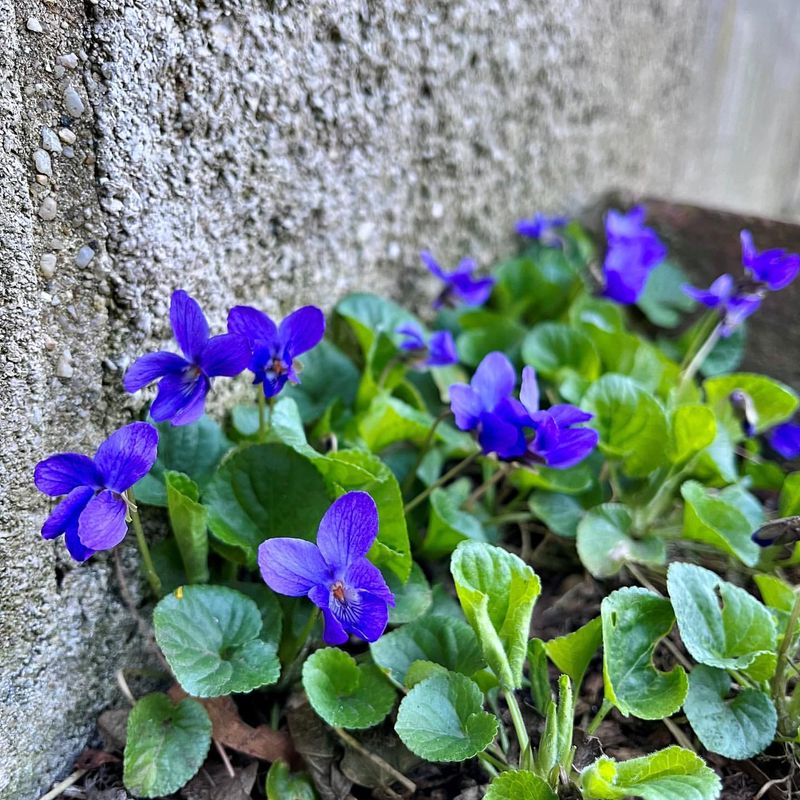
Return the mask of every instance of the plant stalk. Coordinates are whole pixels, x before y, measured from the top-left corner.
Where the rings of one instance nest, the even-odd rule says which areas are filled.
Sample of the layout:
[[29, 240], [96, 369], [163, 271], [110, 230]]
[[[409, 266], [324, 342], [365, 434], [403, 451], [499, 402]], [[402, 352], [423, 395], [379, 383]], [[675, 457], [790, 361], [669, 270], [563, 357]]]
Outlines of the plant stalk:
[[681, 375], [678, 391], [679, 395], [689, 382], [693, 379], [705, 360], [717, 344], [721, 336], [721, 323], [718, 323], [712, 330], [702, 345], [697, 351]]
[[126, 493], [127, 499], [127, 503], [134, 529], [146, 577], [154, 594], [157, 598], [161, 598], [163, 594], [161, 582], [153, 563], [149, 547], [146, 540], [141, 521], [135, 501], [132, 490], [128, 489]]
[[532, 765], [532, 757], [529, 737], [519, 705], [513, 691], [509, 689], [505, 689], [503, 693], [511, 716], [512, 722], [519, 745], [520, 749], [520, 769], [531, 769]]
[[477, 457], [481, 455], [481, 451], [479, 450], [469, 455], [411, 500], [404, 506], [404, 513], [408, 513], [424, 501], [433, 491], [449, 481], [469, 466]]

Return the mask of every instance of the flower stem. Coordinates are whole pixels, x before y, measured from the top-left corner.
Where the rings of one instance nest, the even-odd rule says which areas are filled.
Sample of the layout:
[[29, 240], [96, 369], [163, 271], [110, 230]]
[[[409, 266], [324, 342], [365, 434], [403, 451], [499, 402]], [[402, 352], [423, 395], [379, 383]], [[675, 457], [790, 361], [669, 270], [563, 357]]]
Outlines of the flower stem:
[[144, 571], [152, 590], [156, 597], [160, 598], [163, 594], [161, 582], [156, 571], [144, 533], [132, 490], [130, 488], [126, 493], [128, 502], [128, 506], [133, 524], [138, 546], [142, 560]]
[[436, 489], [449, 481], [469, 466], [482, 453], [479, 449], [468, 456], [439, 478], [404, 506], [404, 512], [408, 513], [420, 504]]
[[600, 708], [591, 721], [587, 729], [587, 733], [590, 735], [594, 734], [612, 708], [612, 705], [605, 697]]
[[691, 360], [682, 372], [681, 379], [679, 385], [679, 394], [694, 377], [706, 359], [718, 342], [721, 336], [721, 323], [718, 323], [711, 331], [706, 339], [694, 355]]
[[512, 690], [504, 689], [504, 696], [511, 716], [512, 722], [519, 745], [520, 749], [520, 769], [531, 769], [532, 756], [529, 737], [519, 705]]
[[800, 619], [800, 592], [796, 591], [793, 605], [787, 625], [778, 653], [776, 670], [771, 682], [772, 694], [778, 707], [779, 719], [779, 731], [783, 732], [786, 720], [786, 688], [785, 671], [790, 659], [790, 651]]
[[436, 430], [440, 423], [444, 421], [451, 413], [449, 408], [440, 414], [432, 424], [422, 445], [418, 453], [415, 463], [409, 472], [404, 481], [401, 491], [404, 495], [412, 486], [417, 472], [432, 443]]
[[501, 465], [495, 472], [471, 493], [464, 503], [463, 506], [466, 511], [472, 511], [475, 503], [480, 497], [507, 474], [508, 469], [506, 465]]

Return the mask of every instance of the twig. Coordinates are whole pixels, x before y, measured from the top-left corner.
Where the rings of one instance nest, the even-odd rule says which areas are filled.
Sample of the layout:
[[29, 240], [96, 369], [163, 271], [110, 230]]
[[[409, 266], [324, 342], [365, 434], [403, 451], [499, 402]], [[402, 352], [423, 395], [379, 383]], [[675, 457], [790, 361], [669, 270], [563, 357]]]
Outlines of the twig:
[[465, 469], [477, 458], [482, 455], [482, 451], [478, 450], [469, 455], [434, 482], [414, 498], [404, 505], [404, 512], [407, 514], [421, 503], [437, 488], [446, 483]]
[[67, 789], [83, 777], [89, 770], [84, 769], [79, 769], [72, 773], [70, 776], [54, 786], [51, 790], [40, 798], [40, 800], [53, 800], [58, 797]]
[[213, 738], [213, 742], [222, 760], [228, 774], [230, 778], [235, 778], [236, 774], [232, 766], [224, 747], [217, 738]]
[[694, 751], [695, 749], [690, 740], [674, 721], [669, 718], [664, 718], [662, 721], [669, 730], [672, 735], [678, 743], [687, 750]]
[[773, 787], [783, 783], [787, 783], [790, 779], [791, 776], [788, 775], [783, 778], [777, 778], [769, 781], [762, 786], [758, 793], [754, 796], [753, 800], [760, 800], [764, 796], [769, 793]]
[[417, 791], [417, 785], [379, 756], [366, 748], [361, 743], [340, 727], [335, 727], [333, 730], [340, 739], [347, 745], [351, 747], [373, 762], [379, 769], [384, 770], [413, 794]]
[[123, 695], [132, 707], [136, 704], [136, 699], [131, 690], [124, 676], [124, 671], [121, 669], [115, 673], [116, 680]]

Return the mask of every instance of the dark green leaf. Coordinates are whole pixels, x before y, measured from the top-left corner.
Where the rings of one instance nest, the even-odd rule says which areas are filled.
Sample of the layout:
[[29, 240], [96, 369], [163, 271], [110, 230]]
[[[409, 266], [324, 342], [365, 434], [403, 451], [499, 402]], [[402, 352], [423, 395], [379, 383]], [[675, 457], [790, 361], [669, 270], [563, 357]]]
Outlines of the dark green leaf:
[[429, 559], [442, 558], [450, 554], [461, 541], [467, 540], [486, 542], [488, 538], [483, 525], [475, 515], [460, 508], [470, 490], [470, 483], [466, 482], [457, 482], [446, 488], [440, 488], [433, 491], [430, 496], [430, 513], [428, 527], [419, 552], [421, 557]]
[[280, 759], [272, 763], [267, 774], [265, 790], [268, 800], [317, 800], [311, 780], [303, 773], [291, 773], [288, 764]]
[[578, 525], [585, 512], [580, 503], [574, 498], [568, 495], [539, 491], [535, 491], [529, 499], [529, 506], [533, 514], [541, 520], [550, 530], [559, 535], [569, 538], [576, 538]]
[[427, 612], [432, 603], [432, 594], [430, 584], [418, 564], [413, 563], [408, 580], [404, 584], [393, 572], [388, 572], [385, 576], [387, 584], [394, 595], [396, 605], [389, 608], [389, 624], [396, 625], [413, 622]]
[[522, 357], [524, 362], [534, 367], [543, 377], [557, 381], [563, 380], [569, 371], [587, 380], [595, 380], [600, 374], [600, 359], [591, 340], [581, 330], [562, 323], [546, 322], [536, 326], [526, 335], [522, 348]]

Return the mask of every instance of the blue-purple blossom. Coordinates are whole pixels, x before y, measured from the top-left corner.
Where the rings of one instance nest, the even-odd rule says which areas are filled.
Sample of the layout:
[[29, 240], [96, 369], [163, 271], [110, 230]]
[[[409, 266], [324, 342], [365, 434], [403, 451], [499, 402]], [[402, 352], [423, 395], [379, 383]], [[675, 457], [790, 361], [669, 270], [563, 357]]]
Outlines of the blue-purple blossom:
[[270, 398], [278, 394], [288, 381], [300, 384], [298, 357], [316, 346], [324, 336], [325, 320], [323, 312], [315, 306], [305, 306], [291, 313], [278, 325], [264, 312], [249, 306], [236, 306], [230, 310], [228, 317], [228, 329], [231, 334], [239, 334], [248, 340], [251, 356], [247, 368], [254, 373], [254, 384], [262, 384], [265, 397]]
[[800, 424], [790, 422], [786, 422], [773, 428], [767, 433], [766, 438], [771, 448], [785, 459], [792, 460], [800, 457]]
[[430, 252], [424, 251], [419, 255], [429, 271], [444, 283], [443, 288], [433, 304], [433, 308], [439, 308], [445, 305], [454, 305], [459, 301], [469, 306], [479, 306], [486, 302], [491, 293], [495, 281], [493, 277], [474, 278], [473, 273], [477, 267], [475, 261], [469, 258], [463, 259], [451, 273], [442, 269]]
[[423, 365], [434, 367], [445, 366], [458, 363], [458, 354], [452, 334], [446, 330], [434, 332], [426, 343], [424, 332], [419, 325], [410, 322], [396, 328], [396, 332], [405, 338], [400, 343], [400, 349], [419, 355]]
[[565, 216], [550, 216], [540, 213], [536, 213], [533, 218], [519, 220], [515, 226], [516, 232], [524, 237], [533, 239], [549, 246], [560, 244], [562, 240], [556, 230], [564, 227], [570, 219]]
[[706, 290], [687, 285], [682, 285], [682, 290], [690, 297], [709, 308], [717, 309], [721, 319], [720, 334], [724, 337], [728, 337], [742, 322], [759, 308], [763, 298], [761, 294], [750, 292], [736, 286], [734, 279], [730, 274], [722, 274]]
[[34, 472], [34, 483], [40, 491], [53, 497], [65, 496], [55, 507], [43, 525], [41, 533], [44, 539], [53, 539], [64, 533], [66, 548], [75, 560], [84, 561], [96, 552], [112, 548], [121, 542], [127, 531], [127, 503], [123, 494], [149, 472], [157, 456], [158, 433], [152, 425], [142, 422], [135, 422], [115, 431], [98, 448], [94, 458], [79, 453], [65, 453], [54, 455], [38, 463]]
[[605, 229], [607, 241], [607, 249], [603, 265], [605, 284], [603, 296], [622, 304], [631, 304], [636, 302], [644, 288], [650, 273], [666, 257], [666, 249], [653, 229], [644, 226], [646, 212], [644, 206], [637, 206], [625, 214], [611, 209], [606, 216]]
[[742, 262], [746, 272], [753, 281], [772, 291], [779, 290], [789, 285], [796, 277], [800, 269], [800, 255], [794, 254], [788, 254], [782, 249], [774, 249], [758, 252], [754, 245], [751, 233], [746, 230], [741, 230], [740, 235], [742, 250]]
[[388, 606], [395, 606], [395, 600], [380, 571], [365, 557], [378, 533], [379, 520], [376, 506], [370, 495], [364, 492], [349, 492], [336, 500], [324, 515], [319, 526], [316, 545], [305, 540], [290, 538], [275, 538], [266, 540], [259, 546], [258, 561], [263, 579], [273, 591], [290, 596], [306, 596], [322, 610], [324, 624], [323, 637], [326, 644], [337, 645], [344, 644], [351, 633], [369, 642], [376, 641], [383, 633], [388, 622]]
[[150, 408], [150, 416], [156, 421], [170, 421], [174, 425], [184, 425], [194, 422], [203, 414], [206, 394], [210, 391], [212, 378], [220, 376], [233, 377], [245, 369], [249, 356], [247, 341], [241, 336], [226, 334], [210, 337], [208, 325], [199, 304], [183, 290], [176, 290], [171, 297], [170, 318], [174, 336], [184, 356], [164, 351], [146, 354], [135, 361], [127, 371], [123, 379], [123, 385], [128, 392], [134, 392], [159, 379], [158, 393]]

